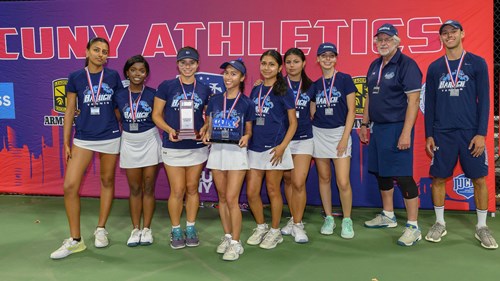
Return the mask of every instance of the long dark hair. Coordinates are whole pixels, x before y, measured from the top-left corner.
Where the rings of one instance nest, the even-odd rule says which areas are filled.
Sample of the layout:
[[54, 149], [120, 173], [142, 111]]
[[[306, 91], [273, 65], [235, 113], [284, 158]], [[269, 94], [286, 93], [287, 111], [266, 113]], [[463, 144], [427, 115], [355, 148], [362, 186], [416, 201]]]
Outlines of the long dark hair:
[[[301, 72], [302, 85], [301, 90], [302, 92], [306, 92], [312, 84], [313, 82], [307, 75], [304, 67]], [[298, 48], [291, 48], [286, 51], [286, 52], [284, 56], [284, 61], [286, 62], [287, 57], [290, 55], [295, 55], [301, 58], [302, 62], [306, 60], [306, 58], [303, 52], [303, 51]]]
[[[244, 93], [245, 87], [245, 82], [244, 79], [241, 83], [240, 81], [239, 88], [240, 92], [243, 93]], [[243, 61], [244, 60], [238, 59], [239, 61], [245, 68], [246, 70], [246, 67]], [[246, 75], [242, 73], [242, 76], [244, 76]]]
[[149, 64], [146, 60], [142, 55], [135, 55], [128, 59], [125, 64], [123, 69], [123, 73], [125, 78], [128, 78], [127, 75], [128, 70], [132, 67], [133, 64], [138, 63], [143, 63], [146, 70], [146, 77], [148, 77], [150, 72]]
[[[99, 37], [93, 37], [87, 44], [86, 49], [89, 50], [94, 43], [99, 42], [105, 43], [108, 47], [109, 50], [109, 43], [106, 39]], [[85, 67], [87, 67], [89, 63], [89, 61], [88, 56], [85, 61]]]
[[[286, 83], [281, 72], [282, 71], [278, 71], [277, 78], [273, 86], [273, 90], [275, 94], [279, 96], [283, 96], [286, 94], [287, 88]], [[260, 58], [260, 62], [264, 58], [262, 57], [269, 56], [273, 57], [278, 64], [279, 68], [283, 64], [283, 60], [281, 54], [275, 50], [268, 50], [262, 54]]]

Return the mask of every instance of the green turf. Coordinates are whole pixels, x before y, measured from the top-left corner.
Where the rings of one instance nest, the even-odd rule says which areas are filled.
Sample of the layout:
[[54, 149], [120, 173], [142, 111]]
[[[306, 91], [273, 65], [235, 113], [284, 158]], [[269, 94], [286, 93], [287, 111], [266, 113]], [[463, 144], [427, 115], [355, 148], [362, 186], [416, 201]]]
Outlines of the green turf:
[[[353, 210], [353, 218], [356, 235], [351, 241], [340, 238], [338, 227], [333, 236], [322, 236], [319, 232], [322, 222], [319, 207], [308, 207], [304, 219], [310, 242], [302, 245], [297, 244], [288, 236], [274, 251], [244, 245], [245, 253], [236, 262], [225, 262], [214, 252], [222, 234], [217, 208], [200, 208], [197, 226], [201, 241], [200, 247], [174, 250], [169, 247], [169, 223], [165, 201], [158, 201], [153, 226], [155, 241], [154, 245], [131, 248], [124, 245], [130, 233], [130, 223], [127, 200], [115, 200], [112, 212], [107, 225], [111, 244], [105, 249], [94, 249], [92, 236], [97, 220], [99, 200], [87, 198], [82, 200], [82, 234], [87, 244], [88, 250], [58, 261], [50, 260], [49, 255], [69, 234], [62, 197], [40, 197], [0, 196], [0, 280], [106, 280], [266, 280], [350, 280], [371, 281], [373, 277], [380, 281], [403, 280], [500, 280], [500, 250], [488, 250], [481, 248], [472, 231], [477, 218], [473, 212], [446, 212], [448, 234], [441, 243], [420, 242], [414, 247], [397, 246], [396, 242], [403, 229], [405, 218], [404, 212], [397, 210], [399, 226], [394, 229], [367, 229], [362, 226], [364, 221], [372, 218], [378, 210], [357, 208]], [[247, 239], [255, 225], [250, 212], [244, 212], [242, 241]], [[433, 211], [421, 211], [419, 222], [425, 233], [434, 221]], [[489, 218], [489, 227], [500, 234], [500, 225], [496, 218]], [[341, 220], [336, 218], [337, 226]], [[270, 212], [266, 209], [267, 219]]]

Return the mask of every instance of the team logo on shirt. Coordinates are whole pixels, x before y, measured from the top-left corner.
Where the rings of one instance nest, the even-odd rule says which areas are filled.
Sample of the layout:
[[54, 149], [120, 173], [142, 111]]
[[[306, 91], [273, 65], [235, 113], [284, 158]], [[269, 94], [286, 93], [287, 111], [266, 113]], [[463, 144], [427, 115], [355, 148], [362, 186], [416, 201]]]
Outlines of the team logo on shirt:
[[[97, 104], [109, 104], [111, 101], [114, 90], [106, 83], [102, 83], [101, 90], [99, 95], [97, 98]], [[92, 98], [92, 94], [88, 86], [87, 86], [85, 91], [84, 89], [84, 103], [89, 105], [93, 104]], [[98, 85], [93, 85], [93, 91], [96, 95], [98, 91]]]
[[[134, 104], [134, 110], [135, 110], [138, 105], [139, 109], [138, 109], [135, 117], [137, 121], [141, 122], [142, 120], [140, 119], [145, 119], [152, 113], [152, 109], [149, 104], [145, 101], [140, 100], [139, 105], [135, 103]], [[124, 114], [124, 118], [127, 120], [132, 120], [132, 115], [130, 107], [128, 103], [123, 109]]]
[[385, 74], [384, 77], [387, 81], [388, 80], [392, 79], [395, 75], [395, 73], [393, 72], [389, 72]]
[[69, 81], [65, 78], [61, 78], [63, 79], [59, 79], [52, 81], [53, 97], [53, 107], [56, 112], [64, 114], [66, 110], [67, 99], [66, 92], [66, 86], [68, 82]]
[[[171, 105], [171, 107], [175, 109], [175, 110], [179, 110], [179, 106], [180, 100], [181, 100], [185, 98], [183, 93], [181, 92], [180, 91], [173, 99]], [[197, 93], [194, 93], [194, 108], [196, 110], [200, 110], [200, 105], [204, 104], [203, 103], [203, 100], [199, 97]], [[192, 92], [185, 93], [190, 100], [193, 94]]]
[[457, 83], [454, 87], [453, 83], [451, 79], [455, 79], [457, 71], [455, 69], [452, 73], [453, 78], [451, 77], [450, 77], [449, 73], [443, 73], [439, 79], [439, 84], [438, 89], [443, 90], [451, 89], [453, 88], [464, 88], [467, 81], [469, 81], [469, 76], [464, 73], [461, 69], [458, 75], [458, 79]]
[[[325, 92], [326, 91], [322, 90], [318, 93], [317, 92], [316, 100], [318, 107], [326, 107], [327, 105]], [[339, 101], [339, 99], [342, 95], [337, 89], [335, 86], [332, 89], [332, 94], [329, 103], [334, 105], [338, 103]]]
[[471, 179], [467, 178], [464, 174], [461, 174], [453, 178], [453, 191], [457, 194], [467, 199], [473, 198], [474, 194], [474, 187]]
[[[267, 96], [262, 107], [262, 112], [264, 115], [268, 113], [270, 109], [274, 107], [274, 105], [272, 101], [270, 96]], [[258, 97], [256, 97], [253, 101], [256, 106], [255, 105], [255, 110], [257, 114], [260, 112], [259, 105], [262, 102], [260, 102]]]

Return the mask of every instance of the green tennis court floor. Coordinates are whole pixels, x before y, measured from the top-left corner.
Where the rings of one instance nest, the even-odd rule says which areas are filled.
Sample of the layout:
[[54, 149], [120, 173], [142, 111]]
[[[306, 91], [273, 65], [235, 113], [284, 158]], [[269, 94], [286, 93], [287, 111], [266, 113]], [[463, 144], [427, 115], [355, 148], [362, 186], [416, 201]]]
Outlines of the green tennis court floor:
[[[199, 247], [174, 250], [169, 247], [169, 233], [170, 229], [166, 201], [158, 201], [152, 227], [155, 240], [154, 245], [129, 248], [125, 244], [131, 231], [127, 200], [115, 200], [107, 226], [111, 245], [104, 249], [96, 249], [93, 245], [93, 236], [98, 214], [98, 199], [82, 198], [82, 233], [87, 245], [87, 250], [58, 261], [51, 260], [49, 256], [69, 234], [62, 197], [31, 197], [1, 195], [0, 200], [0, 281], [21, 280], [188, 280], [354, 280], [364, 281], [421, 280], [468, 280], [493, 281], [500, 280], [500, 250], [484, 250], [474, 236], [475, 212], [446, 212], [448, 235], [438, 244], [422, 241], [412, 247], [403, 247], [395, 244], [402, 231], [406, 218], [403, 210], [396, 210], [399, 226], [394, 229], [365, 229], [362, 222], [373, 217], [379, 210], [362, 208], [355, 208], [352, 215], [356, 237], [351, 240], [343, 240], [338, 227], [333, 236], [323, 236], [319, 232], [322, 222], [320, 207], [307, 207], [304, 219], [310, 242], [306, 244], [295, 244], [292, 237], [285, 237], [284, 242], [275, 249], [267, 250], [245, 245], [245, 252], [236, 262], [225, 262], [214, 252], [222, 234], [217, 208], [200, 208], [197, 224], [201, 243]], [[433, 211], [420, 211], [419, 224], [425, 234], [434, 221]], [[244, 212], [242, 241], [246, 241], [255, 225], [250, 212]], [[500, 225], [497, 218], [488, 217], [488, 224], [500, 242]], [[340, 226], [340, 219], [336, 217], [336, 223]], [[265, 216], [269, 219], [269, 208]], [[287, 219], [282, 219], [283, 226]]]

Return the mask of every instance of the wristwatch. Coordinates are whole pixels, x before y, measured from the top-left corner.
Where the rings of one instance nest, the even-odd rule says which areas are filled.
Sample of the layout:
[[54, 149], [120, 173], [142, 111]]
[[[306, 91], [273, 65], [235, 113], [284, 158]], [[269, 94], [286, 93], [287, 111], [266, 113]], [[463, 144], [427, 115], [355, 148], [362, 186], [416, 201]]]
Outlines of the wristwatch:
[[364, 123], [362, 122], [360, 126], [361, 128], [363, 126], [368, 127], [369, 125], [369, 123]]

